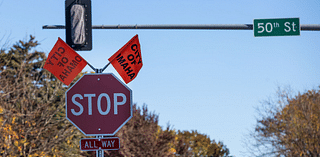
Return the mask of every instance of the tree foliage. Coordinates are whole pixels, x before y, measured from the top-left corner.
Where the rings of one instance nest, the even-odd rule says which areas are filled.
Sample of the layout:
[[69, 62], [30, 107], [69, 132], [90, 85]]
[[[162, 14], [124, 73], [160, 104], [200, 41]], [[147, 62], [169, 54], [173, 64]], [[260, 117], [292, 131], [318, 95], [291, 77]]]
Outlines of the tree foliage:
[[319, 157], [320, 155], [320, 90], [310, 90], [303, 94], [299, 94], [294, 97], [290, 96], [290, 92], [287, 90], [283, 90], [278, 93], [276, 101], [266, 101], [260, 109], [260, 119], [257, 120], [257, 124], [254, 131], [251, 135], [255, 142], [251, 146], [251, 150], [254, 152], [261, 152], [257, 155], [272, 156], [270, 155], [279, 156], [302, 156]]
[[[132, 156], [141, 156], [164, 157], [176, 156], [187, 157], [198, 157], [202, 156], [213, 157], [223, 157], [229, 155], [229, 149], [221, 142], [217, 143], [213, 140], [210, 139], [207, 135], [198, 133], [197, 131], [179, 131], [171, 130], [169, 124], [165, 129], [161, 128], [158, 124], [158, 115], [148, 111], [147, 107], [144, 105], [141, 109], [134, 104], [133, 111], [133, 117], [124, 127], [120, 129], [116, 136], [120, 138], [121, 146], [120, 150], [116, 151], [105, 151], [106, 156], [115, 156], [119, 157]], [[83, 155], [91, 156], [95, 156], [95, 152], [88, 153]]]
[[[140, 156], [165, 157], [174, 156], [173, 150], [172, 152], [175, 135], [175, 131], [171, 130], [169, 126], [165, 129], [162, 129], [158, 124], [158, 117], [155, 113], [149, 112], [145, 104], [142, 109], [134, 105], [133, 108], [133, 116], [129, 122], [124, 125], [115, 136], [119, 137], [120, 141], [120, 146], [121, 146], [120, 150], [114, 151], [105, 151], [106, 156], [122, 157], [131, 156]], [[91, 152], [91, 156], [95, 156], [95, 152]]]
[[75, 134], [75, 128], [65, 119], [64, 96], [66, 89], [61, 82], [57, 80], [49, 72], [42, 69], [46, 59], [45, 53], [34, 50], [38, 43], [32, 35], [27, 42], [20, 41], [7, 51], [1, 49], [0, 56], [0, 154], [3, 156], [41, 156], [70, 155], [79, 153], [68, 147], [73, 145], [68, 144], [64, 141], [72, 140], [72, 134]]
[[190, 131], [192, 132], [186, 131], [181, 131], [179, 130], [177, 134], [176, 149], [177, 150], [176, 154], [180, 156], [191, 156], [198, 157], [202, 156], [215, 157], [221, 157], [229, 155], [229, 149], [221, 142], [216, 143], [215, 140], [211, 140], [207, 135], [199, 133], [195, 130]]
[[132, 119], [116, 134], [122, 141], [123, 148], [120, 151], [121, 154], [125, 156], [152, 156], [157, 157], [166, 156], [170, 156], [174, 153], [170, 151], [170, 143], [173, 143], [174, 137], [174, 131], [169, 128], [169, 126], [163, 130], [158, 124], [158, 117], [155, 113], [149, 112], [146, 106], [143, 106], [141, 110], [138, 106], [138, 108], [134, 105], [133, 115]]

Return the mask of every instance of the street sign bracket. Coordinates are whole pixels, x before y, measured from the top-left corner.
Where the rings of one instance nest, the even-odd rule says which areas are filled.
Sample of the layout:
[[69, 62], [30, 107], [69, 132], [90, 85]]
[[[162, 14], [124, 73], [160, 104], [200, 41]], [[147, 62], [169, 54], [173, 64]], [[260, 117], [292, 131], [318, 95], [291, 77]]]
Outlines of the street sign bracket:
[[109, 63], [105, 65], [102, 69], [97, 69], [93, 67], [90, 63], [86, 63], [97, 73], [103, 73], [103, 71], [110, 65], [110, 61]]

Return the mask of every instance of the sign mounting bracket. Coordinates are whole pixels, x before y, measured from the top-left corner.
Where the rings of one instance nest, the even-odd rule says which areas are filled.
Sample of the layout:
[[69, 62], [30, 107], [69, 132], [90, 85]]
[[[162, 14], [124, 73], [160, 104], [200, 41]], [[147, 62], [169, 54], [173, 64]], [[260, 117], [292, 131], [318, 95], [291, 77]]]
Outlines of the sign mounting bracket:
[[98, 69], [94, 68], [91, 64], [87, 62], [88, 66], [89, 65], [91, 69], [97, 73], [103, 73], [103, 72], [110, 64], [110, 62], [103, 67], [102, 69]]

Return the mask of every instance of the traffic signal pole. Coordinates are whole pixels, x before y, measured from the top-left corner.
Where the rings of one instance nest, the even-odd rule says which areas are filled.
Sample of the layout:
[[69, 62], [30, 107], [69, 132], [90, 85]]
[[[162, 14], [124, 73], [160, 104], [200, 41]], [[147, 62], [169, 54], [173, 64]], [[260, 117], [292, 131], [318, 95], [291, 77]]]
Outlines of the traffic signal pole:
[[[197, 24], [191, 25], [193, 24], [186, 25], [188, 24], [173, 25], [169, 24], [155, 25], [141, 25], [135, 24], [137, 25], [92, 25], [92, 29], [167, 29], [176, 30], [174, 29], [181, 30], [191, 30], [189, 29], [196, 30], [253, 30], [253, 24]], [[300, 27], [301, 27], [301, 31], [320, 31], [320, 24], [301, 24]], [[45, 25], [41, 28], [46, 29], [65, 29], [65, 25]]]

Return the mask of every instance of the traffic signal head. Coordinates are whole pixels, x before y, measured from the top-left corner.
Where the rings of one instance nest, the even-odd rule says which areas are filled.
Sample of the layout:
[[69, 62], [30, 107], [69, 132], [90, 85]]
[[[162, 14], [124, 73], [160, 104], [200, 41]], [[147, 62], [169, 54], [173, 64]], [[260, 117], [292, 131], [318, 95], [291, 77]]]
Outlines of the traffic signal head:
[[92, 50], [92, 31], [91, 10], [91, 0], [66, 0], [65, 2], [65, 6], [66, 28], [66, 42], [69, 46], [75, 50], [82, 51], [88, 51]]

